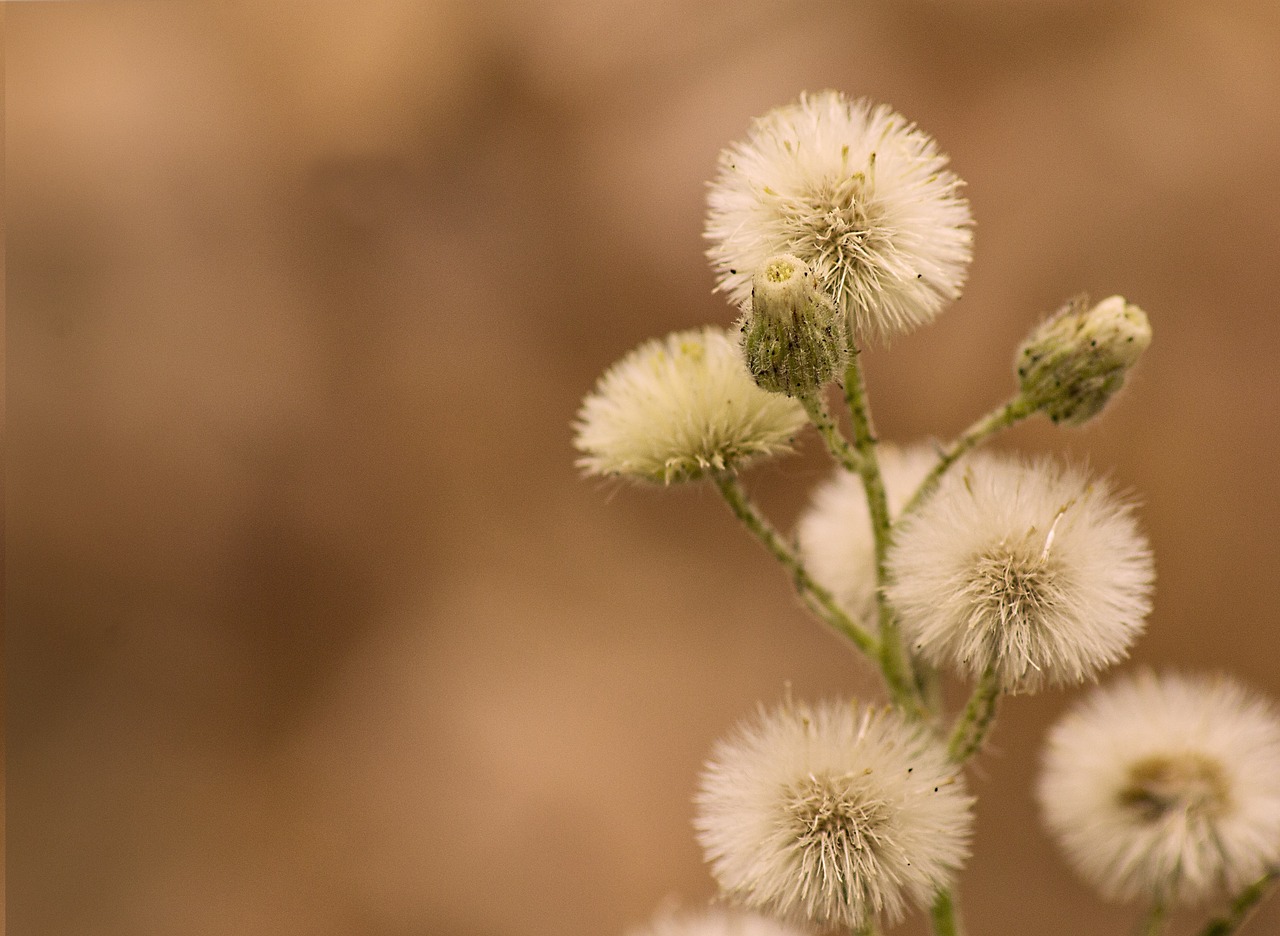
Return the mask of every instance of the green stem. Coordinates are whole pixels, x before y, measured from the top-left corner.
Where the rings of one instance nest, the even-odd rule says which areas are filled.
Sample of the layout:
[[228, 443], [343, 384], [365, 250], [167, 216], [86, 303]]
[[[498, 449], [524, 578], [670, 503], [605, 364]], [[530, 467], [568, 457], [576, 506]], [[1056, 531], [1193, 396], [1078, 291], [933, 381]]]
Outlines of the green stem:
[[1229, 936], [1237, 931], [1256, 907], [1271, 891], [1280, 880], [1280, 865], [1268, 870], [1261, 878], [1250, 885], [1234, 898], [1227, 913], [1223, 916], [1210, 921], [1201, 932], [1199, 936]]
[[845, 398], [852, 420], [855, 449], [859, 459], [857, 468], [863, 482], [869, 508], [875, 551], [879, 618], [880, 666], [889, 689], [898, 705], [911, 717], [924, 717], [926, 711], [902, 644], [896, 618], [884, 597], [886, 581], [886, 557], [891, 529], [887, 500], [876, 454], [876, 443], [857, 349], [852, 347], [844, 379]]
[[1013, 425], [1036, 412], [1037, 407], [1019, 395], [981, 418], [972, 425], [946, 449], [940, 454], [940, 459], [905, 506], [901, 515], [906, 516], [918, 508], [934, 490], [945, 473], [958, 459], [989, 437], [1000, 431]]
[[1168, 904], [1162, 894], [1157, 894], [1148, 912], [1135, 932], [1137, 936], [1159, 936], [1166, 931], [1168, 920]]
[[963, 930], [959, 918], [953, 895], [950, 890], [943, 890], [938, 892], [930, 909], [930, 915], [934, 936], [961, 936]]
[[735, 477], [727, 472], [713, 474], [716, 486], [735, 515], [792, 576], [796, 589], [807, 606], [819, 617], [850, 640], [859, 650], [873, 658], [877, 656], [879, 648], [876, 639], [864, 628], [856, 622], [838, 605], [830, 592], [813, 580], [797, 556], [779, 533], [750, 501]]
[[961, 715], [958, 719], [948, 741], [948, 755], [956, 764], [962, 764], [980, 750], [994, 722], [1000, 694], [1000, 684], [996, 669], [993, 665], [983, 672]]
[[798, 397], [824, 442], [831, 456], [848, 471], [858, 473], [860, 469], [859, 456], [841, 433], [818, 392]]

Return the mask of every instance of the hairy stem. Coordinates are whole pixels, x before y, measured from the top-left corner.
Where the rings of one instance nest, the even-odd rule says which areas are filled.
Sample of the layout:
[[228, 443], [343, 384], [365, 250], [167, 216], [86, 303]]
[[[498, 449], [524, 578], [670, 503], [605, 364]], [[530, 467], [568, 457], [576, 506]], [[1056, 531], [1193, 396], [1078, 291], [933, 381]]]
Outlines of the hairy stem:
[[934, 936], [962, 936], [963, 931], [954, 897], [951, 891], [947, 889], [938, 892], [930, 909], [930, 917]]
[[856, 473], [860, 472], [860, 460], [858, 454], [844, 437], [829, 412], [819, 392], [798, 397], [814, 426], [818, 430], [831, 456], [849, 472]]
[[1037, 408], [1019, 395], [979, 419], [940, 453], [940, 459], [902, 510], [905, 517], [916, 509], [929, 497], [951, 465], [973, 448], [994, 434], [1015, 424], [1035, 412]]
[[962, 764], [980, 750], [994, 722], [1000, 694], [1000, 686], [996, 668], [992, 666], [987, 668], [982, 674], [962, 713], [957, 720], [948, 742], [948, 754], [955, 763]]
[[1151, 906], [1135, 932], [1135, 936], [1160, 936], [1165, 932], [1168, 922], [1168, 903], [1163, 894], [1158, 893], [1153, 900]]
[[844, 379], [845, 398], [852, 418], [854, 446], [858, 456], [858, 472], [861, 477], [867, 498], [875, 549], [880, 645], [880, 667], [893, 698], [909, 717], [922, 718], [926, 713], [908, 658], [904, 651], [895, 615], [885, 599], [883, 590], [886, 583], [886, 558], [891, 528], [886, 496], [876, 454], [876, 443], [857, 349], [852, 347]]
[[829, 591], [814, 581], [789, 545], [749, 499], [735, 477], [726, 471], [713, 475], [716, 486], [735, 515], [766, 549], [791, 575], [797, 591], [804, 602], [816, 615], [848, 639], [861, 651], [874, 659], [878, 656], [878, 642], [868, 631], [857, 623], [839, 606]]
[[1210, 921], [1201, 932], [1199, 936], [1229, 936], [1239, 929], [1257, 906], [1275, 887], [1280, 880], [1280, 865], [1270, 869], [1259, 879], [1247, 887], [1234, 898], [1226, 914]]

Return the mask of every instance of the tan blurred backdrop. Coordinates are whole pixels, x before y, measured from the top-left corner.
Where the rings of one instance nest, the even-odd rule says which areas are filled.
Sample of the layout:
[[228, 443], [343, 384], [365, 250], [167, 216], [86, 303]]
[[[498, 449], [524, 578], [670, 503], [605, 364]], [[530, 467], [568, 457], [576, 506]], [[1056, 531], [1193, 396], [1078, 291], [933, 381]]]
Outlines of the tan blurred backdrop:
[[[881, 0], [826, 2], [152, 2], [7, 3], [9, 847], [12, 933], [123, 936], [610, 936], [668, 904], [697, 905], [713, 892], [690, 831], [690, 794], [709, 743], [762, 699], [874, 691], [868, 671], [799, 611], [784, 581], [709, 490], [616, 489], [576, 477], [568, 423], [599, 371], [646, 336], [731, 317], [701, 256], [702, 197], [718, 151], [760, 113], [808, 88], [833, 87], [893, 104], [937, 137], [963, 178], [979, 222], [968, 293], [934, 325], [867, 357], [879, 431], [892, 440], [950, 436], [1011, 389], [1010, 352], [1035, 318], [1075, 292], [1122, 293], [1150, 311], [1156, 341], [1123, 397], [1097, 426], [1065, 434], [1037, 422], [1008, 435], [1004, 446], [1075, 454], [1139, 494], [1160, 570], [1156, 609], [1136, 661], [1230, 671], [1279, 700], [1280, 442], [1280, 14], [1274, 0]], [[1134, 912], [1101, 904], [1068, 874], [1039, 828], [1030, 791], [1040, 737], [1076, 691], [1012, 700], [972, 779], [982, 798], [976, 852], [962, 887], [973, 935], [1128, 933]], [[747, 479], [780, 523], [789, 524], [826, 467], [814, 444]], [[1252, 924], [1257, 935], [1280, 931], [1275, 903]]]

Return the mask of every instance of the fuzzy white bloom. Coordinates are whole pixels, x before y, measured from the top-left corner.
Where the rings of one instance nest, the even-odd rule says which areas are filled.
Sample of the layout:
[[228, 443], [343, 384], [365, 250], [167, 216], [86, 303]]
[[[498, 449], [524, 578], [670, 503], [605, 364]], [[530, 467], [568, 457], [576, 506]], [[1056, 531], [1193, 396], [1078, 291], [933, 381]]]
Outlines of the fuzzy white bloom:
[[627, 936], [807, 936], [802, 932], [774, 920], [752, 913], [712, 909], [703, 912], [661, 915], [648, 925], [630, 931]]
[[990, 455], [976, 455], [945, 477], [934, 495], [897, 527], [887, 561], [891, 582], [885, 592], [900, 616], [903, 635], [931, 663], [959, 668], [977, 676], [993, 666], [1003, 691], [1033, 691], [1043, 684], [1077, 684], [1124, 657], [1149, 613], [1154, 579], [1153, 558], [1147, 541], [1137, 528], [1131, 505], [1113, 496], [1105, 482], [1088, 479], [1082, 471], [1045, 461], [1034, 464]]
[[769, 393], [756, 386], [745, 367], [736, 337], [718, 327], [674, 333], [663, 339], [648, 341], [611, 366], [584, 400], [575, 423], [575, 446], [585, 454], [576, 463], [588, 473], [606, 476], [623, 475], [661, 483], [692, 480], [711, 470], [734, 470], [753, 457], [787, 451], [791, 439], [808, 421], [801, 404], [785, 396]]
[[[797, 522], [796, 533], [801, 556], [807, 569], [815, 580], [830, 591], [843, 608], [857, 621], [874, 630], [877, 626], [875, 549], [866, 497], [860, 477], [841, 468], [813, 491], [810, 503]], [[932, 446], [918, 445], [902, 449], [882, 444], [877, 453], [891, 518], [895, 518], [939, 459]]]
[[958, 193], [962, 183], [946, 166], [948, 161], [930, 137], [892, 109], [830, 91], [801, 95], [798, 101], [757, 118], [747, 139], [721, 152], [718, 176], [710, 187], [705, 235], [719, 286], [736, 305], [749, 299], [753, 275], [773, 254], [791, 254], [810, 264], [824, 289], [865, 334], [875, 337], [908, 331], [933, 319], [946, 303], [960, 297], [972, 251], [972, 219], [967, 201]]
[[875, 917], [897, 921], [908, 905], [926, 905], [967, 856], [972, 822], [972, 800], [943, 749], [921, 728], [894, 711], [846, 702], [812, 706], [790, 703], [760, 716], [717, 744], [703, 774], [696, 800], [695, 826], [713, 875], [726, 895], [742, 905], [790, 922], [856, 928]]
[[1049, 734], [1038, 791], [1044, 819], [1076, 870], [1110, 899], [1130, 900], [1160, 896], [1190, 904], [1213, 894], [1219, 888], [1235, 891], [1280, 863], [1280, 717], [1274, 707], [1226, 678], [1196, 678], [1145, 672], [1093, 692], [1062, 719]]

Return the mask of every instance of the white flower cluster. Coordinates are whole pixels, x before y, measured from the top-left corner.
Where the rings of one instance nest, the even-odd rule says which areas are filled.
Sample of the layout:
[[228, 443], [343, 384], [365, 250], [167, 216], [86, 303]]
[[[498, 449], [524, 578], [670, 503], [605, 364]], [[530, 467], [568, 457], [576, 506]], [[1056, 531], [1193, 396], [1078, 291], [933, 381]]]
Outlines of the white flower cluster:
[[[696, 834], [723, 895], [748, 912], [665, 918], [642, 936], [793, 936], [791, 925], [864, 931], [928, 905], [938, 933], [960, 931], [949, 888], [968, 851], [974, 813], [961, 772], [988, 735], [1000, 696], [1089, 681], [1125, 658], [1151, 612], [1155, 562], [1132, 505], [1103, 481], [1069, 465], [971, 451], [992, 434], [1036, 412], [1064, 425], [1084, 423], [1105, 408], [1151, 340], [1146, 314], [1120, 297], [1073, 301], [1035, 328], [1016, 353], [1017, 394], [946, 447], [877, 445], [857, 359], [864, 344], [924, 325], [961, 292], [971, 254], [971, 219], [960, 183], [930, 137], [892, 110], [825, 91], [775, 109], [721, 155], [704, 229], [718, 286], [743, 311], [736, 334], [711, 326], [644, 343], [605, 372], [578, 412], [574, 440], [584, 472], [666, 484], [712, 477], [735, 514], [789, 572], [807, 605], [879, 665], [895, 706], [787, 703], [742, 725], [713, 749], [696, 794]], [[1147, 901], [1156, 922], [1166, 905], [1248, 885], [1280, 872], [1280, 716], [1231, 682], [1143, 675], [1094, 693], [1053, 731], [1038, 792], [1046, 823], [1077, 870], [1109, 897]], [[752, 504], [733, 475], [752, 459], [784, 451], [810, 421], [839, 468], [815, 490], [789, 544]], [[975, 682], [970, 700], [947, 724], [939, 670]], [[853, 442], [826, 409], [824, 389], [843, 379]]]
[[959, 668], [976, 677], [992, 667], [1004, 691], [1034, 690], [1042, 685], [1079, 683], [1121, 659], [1144, 626], [1154, 579], [1152, 554], [1134, 519], [1129, 505], [1112, 497], [1105, 483], [1051, 462], [1030, 463], [977, 454], [945, 478], [935, 496], [898, 526], [888, 562], [892, 581], [886, 594], [900, 616], [903, 632], [923, 658], [937, 665]]
[[736, 304], [749, 299], [752, 276], [774, 254], [791, 254], [810, 264], [835, 302], [865, 334], [888, 337], [931, 321], [946, 303], [959, 297], [971, 257], [971, 214], [958, 177], [945, 168], [948, 161], [930, 137], [897, 112], [829, 90], [806, 96], [757, 120], [747, 139], [721, 153], [719, 175], [711, 187], [705, 236], [711, 243], [708, 254], [722, 288]]
[[589, 473], [606, 476], [623, 476], [663, 483], [692, 480], [710, 471], [734, 470], [754, 457], [787, 451], [790, 441], [806, 423], [801, 406], [787, 397], [766, 392], [755, 385], [747, 372], [736, 342], [722, 329], [709, 327], [699, 330], [679, 332], [641, 346], [606, 371], [594, 391], [583, 402], [576, 428], [575, 444], [584, 454], [577, 464]]
[[921, 905], [946, 884], [968, 853], [972, 800], [944, 751], [923, 726], [909, 722], [892, 710], [864, 708], [849, 702], [820, 705], [787, 704], [743, 726], [716, 747], [702, 777], [695, 824], [714, 875], [725, 892], [748, 908], [765, 911], [791, 922], [858, 928], [874, 916], [897, 921], [909, 905]]
[[1108, 898], [1128, 900], [1158, 897], [1188, 903], [1199, 902], [1221, 888], [1235, 891], [1280, 864], [1280, 717], [1273, 707], [1227, 678], [1197, 678], [1144, 672], [1094, 693], [1067, 715], [1049, 735], [1038, 793], [1046, 824], [1060, 842], [1072, 866]]

